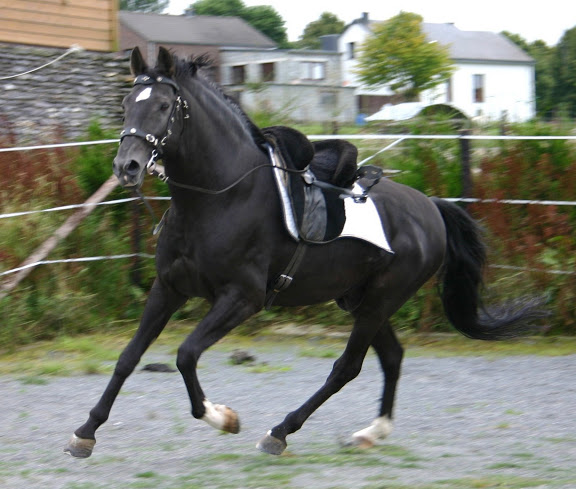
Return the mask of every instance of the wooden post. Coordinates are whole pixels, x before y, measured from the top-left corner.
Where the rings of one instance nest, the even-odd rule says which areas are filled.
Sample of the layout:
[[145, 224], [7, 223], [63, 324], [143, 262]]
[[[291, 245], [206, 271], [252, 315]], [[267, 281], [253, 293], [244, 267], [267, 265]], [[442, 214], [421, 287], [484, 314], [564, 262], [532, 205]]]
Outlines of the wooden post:
[[[471, 147], [470, 140], [462, 137], [460, 139], [461, 167], [461, 185], [462, 183], [461, 198], [467, 198], [472, 197], [472, 191], [473, 189], [471, 173]], [[471, 134], [471, 130], [465, 129], [460, 131], [460, 136], [466, 136]], [[468, 205], [464, 204], [464, 208]]]
[[133, 258], [131, 268], [130, 275], [132, 284], [140, 288], [143, 288], [142, 280], [140, 255], [142, 246], [141, 225], [141, 215], [142, 217], [141, 207], [138, 201], [132, 201], [132, 228], [131, 237]]
[[[94, 209], [97, 204], [103, 201], [118, 184], [117, 176], [112, 175], [92, 196], [85, 201], [86, 206], [81, 208], [73, 214], [58, 228], [54, 234], [41, 245], [25, 260], [20, 265], [21, 268], [43, 260], [58, 244], [61, 240], [67, 237]], [[29, 267], [16, 272], [6, 280], [0, 284], [0, 300], [4, 297], [12, 290], [26, 277], [27, 277], [34, 267]]]

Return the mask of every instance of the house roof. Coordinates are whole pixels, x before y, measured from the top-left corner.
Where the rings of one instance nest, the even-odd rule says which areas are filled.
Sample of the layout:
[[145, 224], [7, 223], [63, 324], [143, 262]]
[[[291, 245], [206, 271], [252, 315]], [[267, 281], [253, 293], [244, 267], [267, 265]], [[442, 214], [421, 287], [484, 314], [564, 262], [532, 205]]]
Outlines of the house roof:
[[[465, 31], [458, 29], [453, 23], [427, 23], [423, 22], [422, 29], [429, 41], [436, 41], [443, 45], [448, 46], [451, 58], [456, 61], [482, 61], [524, 63], [534, 63], [534, 59], [514, 43], [504, 36], [493, 32], [483, 31]], [[366, 12], [360, 19], [356, 19], [352, 24], [363, 24], [369, 29], [383, 21], [370, 21]]]
[[152, 42], [171, 44], [212, 45], [230, 47], [276, 48], [276, 43], [243, 20], [237, 17], [211, 16], [180, 16], [121, 11], [119, 15], [120, 23], [145, 39]]
[[453, 60], [465, 60], [532, 63], [533, 59], [514, 43], [504, 36], [496, 33], [483, 31], [462, 31], [452, 24], [422, 23], [422, 29], [429, 41], [436, 41], [449, 47], [450, 55]]

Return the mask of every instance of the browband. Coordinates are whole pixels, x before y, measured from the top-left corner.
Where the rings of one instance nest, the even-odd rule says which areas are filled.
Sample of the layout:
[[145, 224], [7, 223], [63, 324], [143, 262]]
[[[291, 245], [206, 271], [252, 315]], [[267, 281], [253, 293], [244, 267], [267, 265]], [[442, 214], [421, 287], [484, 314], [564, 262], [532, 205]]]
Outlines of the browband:
[[157, 83], [166, 84], [172, 86], [176, 92], [179, 92], [179, 86], [174, 81], [167, 77], [160, 76], [154, 77], [147, 75], [140, 75], [135, 78], [133, 85], [151, 85]]

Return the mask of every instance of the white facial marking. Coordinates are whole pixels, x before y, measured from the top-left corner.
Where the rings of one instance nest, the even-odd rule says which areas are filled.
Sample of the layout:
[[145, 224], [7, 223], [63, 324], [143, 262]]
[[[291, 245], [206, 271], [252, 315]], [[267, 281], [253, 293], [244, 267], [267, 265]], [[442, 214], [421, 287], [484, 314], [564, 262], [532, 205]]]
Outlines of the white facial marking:
[[136, 99], [136, 103], [137, 102], [143, 101], [149, 99], [152, 89], [151, 87], [147, 87], [141, 92], [140, 93]]

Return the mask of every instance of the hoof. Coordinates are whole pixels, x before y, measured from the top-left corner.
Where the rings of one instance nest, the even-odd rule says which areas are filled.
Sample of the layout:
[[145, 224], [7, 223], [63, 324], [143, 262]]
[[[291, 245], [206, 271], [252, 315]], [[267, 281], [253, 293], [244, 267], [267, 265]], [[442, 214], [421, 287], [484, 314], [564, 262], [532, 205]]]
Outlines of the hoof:
[[238, 434], [240, 431], [240, 423], [238, 414], [230, 408], [226, 407], [225, 414], [225, 423], [222, 429], [227, 432], [234, 434]]
[[256, 446], [260, 451], [273, 455], [281, 455], [287, 447], [287, 443], [283, 440], [274, 437], [269, 433], [258, 442]]
[[79, 438], [74, 433], [68, 444], [64, 449], [64, 453], [66, 453], [74, 457], [79, 458], [88, 458], [92, 453], [96, 440], [90, 439], [85, 439]]

